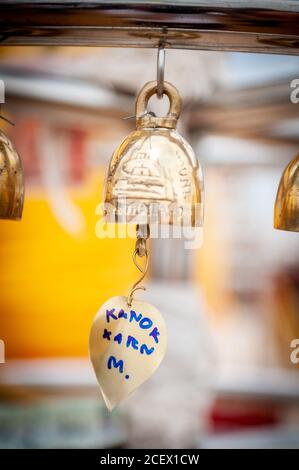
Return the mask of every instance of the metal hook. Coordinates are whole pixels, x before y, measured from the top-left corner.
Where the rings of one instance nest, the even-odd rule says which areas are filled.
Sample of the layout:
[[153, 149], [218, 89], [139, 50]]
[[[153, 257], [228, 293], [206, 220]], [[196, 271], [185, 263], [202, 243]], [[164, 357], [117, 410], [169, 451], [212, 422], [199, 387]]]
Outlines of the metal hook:
[[164, 92], [164, 81], [165, 61], [165, 48], [163, 44], [162, 44], [158, 46], [157, 63], [157, 95], [160, 100], [163, 96]]
[[149, 258], [147, 250], [145, 252], [145, 264], [144, 268], [138, 263], [136, 257], [138, 253], [137, 247], [134, 251], [133, 256], [133, 261], [135, 265], [142, 274], [140, 278], [134, 283], [129, 293], [127, 302], [129, 307], [131, 307], [133, 300], [134, 293], [138, 290], [145, 290], [147, 289], [143, 286], [139, 286], [139, 285], [143, 280], [146, 275], [148, 270]]

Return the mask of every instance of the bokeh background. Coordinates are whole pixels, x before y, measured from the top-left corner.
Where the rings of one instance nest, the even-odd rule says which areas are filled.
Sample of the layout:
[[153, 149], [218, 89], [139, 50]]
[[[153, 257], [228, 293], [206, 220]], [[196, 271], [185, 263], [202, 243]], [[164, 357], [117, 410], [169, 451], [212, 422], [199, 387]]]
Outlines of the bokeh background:
[[[213, 447], [299, 447], [299, 365], [291, 362], [291, 341], [299, 337], [299, 237], [297, 233], [274, 231], [273, 226], [273, 207], [280, 177], [285, 166], [299, 150], [299, 106], [290, 101], [291, 81], [299, 77], [299, 57], [170, 50], [166, 53], [166, 78], [180, 90], [184, 103], [179, 130], [195, 149], [203, 169], [205, 181], [205, 222], [203, 247], [186, 251], [183, 240], [157, 239], [151, 241], [151, 261], [146, 292], [137, 295], [157, 306], [165, 316], [168, 332], [168, 351], [163, 363], [151, 379], [111, 414], [105, 408], [88, 357], [88, 339], [91, 322], [100, 305], [111, 296], [126, 294], [138, 275], [132, 261], [133, 239], [97, 239], [95, 229], [99, 216], [95, 210], [102, 200], [103, 182], [111, 154], [121, 141], [134, 127], [134, 120], [122, 119], [133, 114], [136, 94], [145, 82], [156, 78], [156, 50], [49, 47], [0, 47], [0, 77], [6, 86], [6, 101], [0, 112], [15, 122], [15, 127], [1, 121], [1, 126], [14, 142], [23, 161], [26, 180], [26, 198], [22, 222], [0, 221], [0, 337], [5, 343], [5, 364], [0, 364], [0, 447], [6, 448]], [[168, 104], [152, 98], [152, 107], [164, 112]]]

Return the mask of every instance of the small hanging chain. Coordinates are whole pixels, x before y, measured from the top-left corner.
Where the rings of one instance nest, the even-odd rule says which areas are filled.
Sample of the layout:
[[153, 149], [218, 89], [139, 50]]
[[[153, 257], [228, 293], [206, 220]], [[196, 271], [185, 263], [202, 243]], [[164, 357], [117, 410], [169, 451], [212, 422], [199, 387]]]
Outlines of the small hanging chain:
[[[138, 290], [146, 290], [144, 286], [138, 285], [142, 282], [146, 275], [148, 270], [149, 258], [148, 252], [146, 244], [148, 237], [149, 239], [150, 232], [149, 225], [137, 225], [136, 230], [137, 234], [137, 238], [133, 255], [133, 261], [135, 265], [142, 274], [140, 278], [134, 283], [129, 293], [127, 301], [128, 306], [131, 307], [134, 297], [134, 293]], [[141, 258], [145, 257], [145, 263], [144, 267], [140, 265], [137, 260], [137, 256]]]

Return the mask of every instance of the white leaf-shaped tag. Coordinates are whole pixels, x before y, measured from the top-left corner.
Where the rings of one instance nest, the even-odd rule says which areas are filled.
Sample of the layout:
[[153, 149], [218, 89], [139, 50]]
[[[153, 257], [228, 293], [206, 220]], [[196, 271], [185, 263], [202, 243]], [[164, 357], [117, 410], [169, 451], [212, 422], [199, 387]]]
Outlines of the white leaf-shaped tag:
[[125, 297], [113, 297], [101, 306], [95, 318], [90, 332], [89, 347], [90, 356], [101, 391], [107, 407], [111, 410], [151, 376], [158, 367], [164, 357], [167, 346], [167, 338], [165, 322], [160, 312], [153, 306], [147, 303], [134, 300], [130, 308]]

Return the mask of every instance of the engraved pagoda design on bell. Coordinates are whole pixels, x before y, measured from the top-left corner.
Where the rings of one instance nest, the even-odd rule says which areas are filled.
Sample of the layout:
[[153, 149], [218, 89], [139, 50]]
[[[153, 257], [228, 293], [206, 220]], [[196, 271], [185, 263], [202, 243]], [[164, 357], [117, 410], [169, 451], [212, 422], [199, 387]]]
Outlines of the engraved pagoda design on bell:
[[22, 166], [20, 158], [14, 146], [5, 134], [0, 129], [0, 219], [20, 220], [22, 216], [24, 197], [24, 182]]
[[166, 81], [164, 85], [164, 93], [169, 97], [170, 107], [166, 117], [157, 117], [147, 111], [147, 104], [150, 97], [157, 92], [157, 82], [148, 82], [139, 93], [136, 102], [136, 129], [121, 144], [114, 153], [109, 165], [104, 194], [106, 221], [111, 222], [140, 223], [158, 223], [188, 226], [203, 226], [203, 179], [201, 169], [192, 148], [182, 136], [176, 131], [176, 126], [181, 110], [181, 100], [177, 89]]
[[172, 201], [174, 197], [170, 178], [165, 174], [163, 169], [159, 163], [152, 161], [149, 153], [143, 152], [136, 152], [136, 154], [129, 157], [119, 167], [116, 173], [115, 180], [115, 185], [112, 189], [112, 194], [114, 198], [120, 198], [124, 197], [129, 198], [141, 198], [144, 196], [149, 199], [155, 199], [159, 200]]

